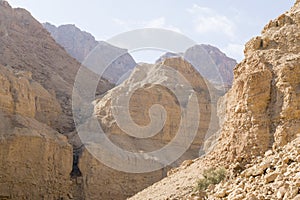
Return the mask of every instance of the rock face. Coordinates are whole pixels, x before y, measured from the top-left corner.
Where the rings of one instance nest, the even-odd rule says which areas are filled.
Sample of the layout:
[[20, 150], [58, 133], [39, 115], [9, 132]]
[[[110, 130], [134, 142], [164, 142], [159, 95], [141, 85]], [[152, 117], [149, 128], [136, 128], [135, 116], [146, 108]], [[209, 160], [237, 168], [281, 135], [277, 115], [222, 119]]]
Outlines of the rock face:
[[19, 115], [8, 115], [1, 112], [0, 115], [1, 120], [0, 141], [0, 153], [1, 159], [0, 164], [0, 197], [6, 199], [20, 199], [24, 198], [31, 199], [55, 199], [66, 198], [70, 190], [70, 178], [69, 174], [72, 169], [72, 148], [68, 143], [66, 138], [47, 126], [33, 119]]
[[118, 48], [107, 43], [102, 41], [100, 42], [96, 41], [94, 37], [89, 33], [82, 31], [74, 25], [62, 25], [58, 27], [53, 26], [49, 23], [44, 23], [43, 26], [48, 30], [51, 35], [56, 41], [59, 44], [73, 57], [82, 63], [91, 51], [97, 47], [104, 59], [108, 56], [104, 55], [111, 55], [108, 57], [113, 57], [118, 55], [122, 55], [116, 59], [111, 61], [112, 63], [108, 66], [106, 71], [104, 72], [103, 77], [113, 83], [118, 83], [119, 79], [124, 80], [122, 76], [131, 71], [136, 65], [135, 61], [127, 52], [127, 50]]
[[294, 7], [288, 12], [271, 21], [264, 29], [261, 36], [253, 38], [246, 44], [245, 53], [245, 59], [235, 67], [233, 86], [219, 104], [223, 106], [224, 117], [221, 121], [222, 127], [216, 145], [210, 153], [204, 157], [196, 160], [186, 169], [180, 168], [173, 174], [136, 195], [132, 199], [201, 199], [199, 194], [193, 194], [194, 187], [204, 169], [210, 166], [226, 166], [229, 173], [228, 179], [215, 187], [211, 187], [206, 190], [209, 199], [299, 199], [299, 193], [298, 177], [299, 169], [300, 107], [300, 54], [300, 29], [300, 1], [297, 1]]
[[[199, 112], [204, 115], [200, 122], [199, 131], [195, 140], [195, 144], [200, 145], [203, 143], [203, 139], [209, 128], [209, 124], [211, 119], [211, 107], [210, 100], [215, 104], [218, 96], [216, 89], [207, 87], [205, 80], [192, 67], [192, 66], [180, 58], [174, 58], [170, 59], [167, 59], [162, 63], [154, 65], [148, 64], [141, 64], [124, 83], [108, 92], [95, 106], [95, 112], [105, 129], [110, 133], [121, 135], [125, 135], [124, 131], [119, 128], [112, 114], [112, 99], [122, 99], [121, 94], [135, 91], [131, 97], [129, 107], [131, 116], [137, 124], [145, 126], [150, 122], [148, 112], [151, 106], [155, 104], [159, 104], [165, 107], [167, 113], [172, 113], [166, 121], [164, 127], [160, 133], [152, 139], [159, 140], [154, 142], [153, 147], [160, 142], [169, 142], [174, 136], [179, 126], [180, 118], [180, 105], [178, 105], [178, 100], [176, 96], [170, 94], [170, 89], [162, 86], [163, 84], [168, 82], [172, 83], [172, 74], [168, 73], [162, 66], [169, 66], [176, 70], [188, 80], [198, 96], [199, 102]], [[216, 126], [213, 132], [219, 128]], [[147, 151], [147, 149], [138, 149], [143, 150]]]
[[83, 152], [79, 161], [79, 167], [83, 175], [83, 197], [86, 199], [92, 199], [121, 200], [126, 199], [139, 191], [160, 180], [164, 177], [166, 172], [162, 170], [151, 173], [136, 174], [130, 173], [121, 172], [108, 167], [103, 164], [94, 157], [85, 149]]
[[30, 118], [34, 118], [39, 121], [53, 127], [58, 127], [59, 125], [58, 119], [62, 112], [60, 105], [54, 96], [52, 95], [39, 84], [32, 79], [30, 72], [21, 72], [21, 71], [14, 73], [12, 69], [10, 70], [0, 64], [0, 78], [2, 86], [0, 92], [0, 106], [1, 110], [7, 113], [14, 114], [22, 114], [22, 115]]
[[226, 56], [226, 55], [217, 48], [210, 45], [200, 44], [202, 45], [196, 45], [186, 50], [186, 52], [177, 54], [173, 53], [167, 53], [157, 60], [157, 62], [160, 62], [166, 58], [174, 57], [178, 57], [182, 56], [189, 62], [199, 71], [201, 75], [212, 83], [216, 88], [227, 91], [231, 87], [233, 80], [233, 69], [237, 64], [235, 60]]
[[[28, 11], [20, 8], [12, 9], [5, 1], [1, 1], [0, 10], [0, 64], [11, 67], [17, 70], [27, 71], [32, 73], [32, 79], [39, 83], [50, 93], [55, 95], [61, 106], [63, 114], [61, 115], [59, 120], [61, 122], [59, 127], [52, 127], [61, 132], [69, 132], [74, 130], [71, 108], [71, 97], [74, 81], [77, 71], [81, 64], [68, 55], [66, 51], [56, 43], [50, 35], [39, 22], [34, 19]], [[102, 80], [101, 83], [101, 92], [104, 92], [113, 86], [106, 81]]]
[[[172, 166], [177, 166], [184, 160], [198, 157], [200, 148], [203, 144], [205, 135], [216, 131], [218, 127], [215, 114], [215, 106], [218, 95], [216, 91], [212, 86], [209, 90], [204, 79], [195, 70], [192, 66], [180, 58], [174, 58], [172, 59], [167, 59], [162, 63], [154, 65], [146, 64], [142, 64], [136, 68], [129, 78], [120, 85], [111, 90], [102, 98], [96, 101], [95, 111], [94, 112], [109, 139], [116, 145], [124, 150], [132, 152], [150, 152], [161, 148], [170, 142], [175, 137], [180, 125], [181, 108], [179, 104], [179, 97], [172, 93], [170, 88], [164, 87], [164, 83], [172, 83], [174, 77], [177, 84], [169, 87], [180, 87], [179, 76], [167, 70], [163, 67], [168, 66], [178, 72], [188, 80], [198, 100], [197, 108], [201, 114], [200, 119], [195, 116], [190, 116], [189, 120], [201, 120], [195, 122], [200, 125], [196, 130], [196, 136], [185, 154], [172, 164]], [[96, 197], [106, 199], [122, 199], [130, 196], [166, 176], [166, 168], [152, 172], [139, 174], [122, 173], [107, 167], [99, 162], [86, 151], [85, 151], [81, 157], [79, 166], [83, 174], [86, 199], [93, 199]], [[136, 138], [128, 135], [127, 132], [120, 128], [112, 113], [114, 108], [113, 100], [119, 102], [118, 106], [122, 106], [122, 94], [133, 93], [130, 98], [129, 109], [130, 114], [135, 123], [140, 126], [145, 126], [151, 122], [148, 114], [149, 110], [154, 104], [158, 104], [164, 107], [167, 113], [167, 117], [162, 129], [158, 131], [156, 135], [147, 139]], [[191, 128], [187, 128], [187, 133], [194, 130]], [[92, 177], [101, 176], [101, 179]], [[163, 117], [161, 115], [156, 117]], [[141, 132], [136, 134], [143, 134]]]
[[46, 30], [48, 31], [58, 44], [60, 44], [69, 54], [80, 62], [84, 62], [83, 61], [88, 54], [99, 44], [91, 34], [84, 31], [82, 31], [74, 25], [62, 25], [58, 27], [55, 26], [49, 23], [44, 23], [43, 25]]
[[226, 109], [225, 120], [220, 138], [222, 138], [218, 146], [215, 151], [218, 158], [230, 161], [236, 160], [242, 162], [246, 162], [251, 160], [252, 156], [263, 155], [264, 152], [273, 146], [275, 148], [283, 146], [299, 136], [300, 128], [300, 67], [299, 63], [300, 59], [299, 16], [299, 4], [296, 4], [294, 8], [289, 12], [282, 15], [265, 26], [261, 36], [253, 38], [246, 44], [245, 53], [245, 59], [235, 68], [234, 72], [235, 78], [232, 89], [226, 95]]
[[72, 169], [72, 148], [68, 143], [66, 138], [48, 126], [56, 126], [58, 117], [61, 113], [59, 102], [39, 84], [31, 79], [31, 73], [27, 72], [13, 72], [13, 70], [0, 65], [0, 80], [1, 84], [0, 97], [0, 169], [0, 195], [1, 199], [19, 199], [23, 198], [32, 199], [53, 199], [66, 198], [70, 189], [70, 180], [69, 175]]

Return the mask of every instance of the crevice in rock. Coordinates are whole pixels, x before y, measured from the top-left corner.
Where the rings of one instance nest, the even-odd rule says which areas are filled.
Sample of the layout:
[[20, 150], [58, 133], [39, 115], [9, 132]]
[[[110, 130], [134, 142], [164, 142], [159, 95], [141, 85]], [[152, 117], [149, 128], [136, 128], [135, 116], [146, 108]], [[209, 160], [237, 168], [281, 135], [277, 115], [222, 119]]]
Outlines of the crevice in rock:
[[78, 165], [79, 163], [80, 156], [81, 156], [84, 145], [79, 146], [81, 147], [75, 148], [73, 146], [73, 163], [72, 170], [70, 174], [71, 180], [72, 181], [71, 192], [73, 199], [83, 200], [85, 199], [84, 190], [84, 186], [82, 173]]
[[274, 135], [276, 130], [276, 126], [278, 126], [274, 123], [273, 118], [275, 114], [274, 106], [275, 106], [277, 102], [277, 98], [278, 92], [276, 88], [276, 75], [272, 69], [273, 69], [273, 65], [269, 63], [266, 63], [266, 65], [270, 70], [272, 74], [272, 78], [270, 88], [270, 100], [267, 107], [267, 112], [269, 119], [269, 133], [270, 135], [269, 144], [268, 148], [271, 149], [275, 141]]
[[76, 149], [74, 147], [73, 152], [73, 163], [72, 170], [70, 174], [71, 178], [75, 178], [83, 176], [82, 175], [82, 174], [80, 170], [78, 165], [79, 163], [79, 159], [82, 152], [82, 149], [83, 145], [81, 146], [80, 147]]

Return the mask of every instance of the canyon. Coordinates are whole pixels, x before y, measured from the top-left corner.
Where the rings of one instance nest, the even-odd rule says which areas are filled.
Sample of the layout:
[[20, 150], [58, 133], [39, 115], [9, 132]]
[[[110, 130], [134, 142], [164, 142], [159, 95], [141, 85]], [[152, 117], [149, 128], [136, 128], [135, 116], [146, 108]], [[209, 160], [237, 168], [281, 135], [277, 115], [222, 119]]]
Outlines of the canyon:
[[[261, 36], [255, 37], [245, 44], [245, 59], [238, 64], [215, 47], [208, 45], [195, 45], [183, 53], [168, 53], [159, 58], [155, 64], [136, 63], [126, 49], [121, 49], [104, 42], [99, 42], [90, 34], [82, 31], [74, 25], [64, 25], [56, 27], [48, 23], [40, 24], [26, 9], [12, 8], [5, 0], [0, 0], [0, 114], [0, 199], [139, 199], [246, 199], [250, 200], [269, 199], [291, 199], [296, 200], [300, 198], [300, 157], [300, 1], [297, 0], [293, 8], [267, 24], [262, 31]], [[86, 102], [92, 109], [90, 115], [78, 117], [74, 115], [74, 92], [80, 103], [84, 100], [85, 96], [74, 88], [74, 84], [78, 70], [82, 70], [87, 76], [86, 83], [99, 81], [96, 87], [94, 102]], [[82, 65], [87, 55], [95, 49], [106, 54], [123, 55], [111, 64], [103, 77]], [[203, 177], [204, 169], [222, 167], [226, 169], [226, 178], [218, 184], [209, 186], [206, 190], [195, 190], [196, 182]], [[154, 157], [152, 152], [176, 141], [178, 131], [181, 127], [181, 120], [184, 120], [184, 135], [178, 139], [184, 141], [192, 138], [191, 142], [187, 141], [187, 146], [175, 145], [176, 150]], [[121, 155], [114, 149], [100, 149], [102, 142], [98, 138], [107, 138], [116, 146], [124, 150]], [[157, 133], [149, 138], [136, 138], [132, 135], [146, 133], [147, 127]], [[137, 156], [133, 162], [130, 157], [131, 153], [146, 158], [140, 164]], [[128, 163], [140, 170], [140, 173], [135, 173], [126, 167]], [[99, 135], [92, 135], [99, 126], [105, 131]], [[129, 71], [131, 73], [125, 81], [119, 82], [120, 78]], [[100, 159], [106, 159], [117, 164], [114, 168]], [[156, 166], [157, 159], [162, 167], [154, 170], [145, 170]], [[102, 150], [95, 153], [93, 149]]]

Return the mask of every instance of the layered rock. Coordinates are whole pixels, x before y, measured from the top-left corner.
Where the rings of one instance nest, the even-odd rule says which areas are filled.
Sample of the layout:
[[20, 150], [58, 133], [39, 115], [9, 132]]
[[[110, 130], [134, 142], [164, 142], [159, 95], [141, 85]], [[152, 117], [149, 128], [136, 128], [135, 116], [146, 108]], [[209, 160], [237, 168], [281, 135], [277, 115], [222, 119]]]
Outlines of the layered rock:
[[[188, 146], [187, 152], [173, 162], [171, 166], [176, 166], [184, 160], [198, 157], [199, 151], [203, 144], [206, 135], [216, 131], [218, 128], [218, 123], [215, 112], [216, 100], [219, 95], [215, 89], [207, 84], [191, 65], [180, 58], [166, 59], [163, 63], [154, 65], [146, 64], [140, 64], [126, 81], [112, 90], [108, 91], [106, 95], [95, 102], [95, 109], [94, 114], [98, 119], [105, 133], [110, 140], [124, 151], [128, 151], [137, 153], [142, 152], [151, 152], [160, 149], [173, 140], [179, 130], [182, 113], [180, 99], [185, 97], [176, 96], [173, 92], [177, 90], [182, 91], [189, 89], [184, 85], [180, 85], [180, 76], [183, 76], [190, 84], [193, 93], [198, 100], [192, 109], [197, 110], [201, 113], [199, 119], [199, 113], [191, 112], [193, 115], [188, 118], [191, 122], [200, 125], [195, 129], [196, 133], [195, 137]], [[86, 198], [92, 199], [97, 196], [106, 199], [121, 199], [130, 196], [164, 177], [168, 167], [148, 173], [124, 173], [107, 167], [98, 161], [85, 150], [79, 161], [80, 168], [83, 175]], [[158, 133], [149, 138], [138, 138], [130, 136], [125, 130], [132, 127], [120, 127], [113, 113], [116, 106], [120, 107], [125, 106], [122, 102], [125, 94], [131, 95], [128, 108], [130, 115], [137, 126], [146, 126], [153, 123], [153, 118], [148, 113], [151, 107], [156, 104], [163, 106], [167, 114], [162, 129], [157, 129]], [[159, 114], [155, 113], [155, 117], [160, 119], [156, 123], [163, 123], [163, 113]], [[97, 146], [93, 139], [85, 145], [91, 150], [93, 146]], [[193, 127], [188, 127], [185, 134], [189, 132], [193, 132]], [[84, 137], [94, 137], [90, 135], [92, 131], [88, 131]], [[91, 128], [94, 124], [87, 124], [85, 128]], [[135, 129], [139, 135], [146, 134]], [[169, 71], [164, 67], [169, 66], [173, 71]], [[92, 177], [101, 176], [101, 179]], [[117, 106], [112, 102], [117, 101]], [[170, 84], [168, 88], [165, 84]], [[187, 139], [187, 136], [181, 140]], [[152, 129], [156, 130], [157, 126]]]
[[254, 156], [261, 155], [270, 148], [283, 146], [299, 136], [300, 128], [300, 65], [299, 67], [300, 57], [299, 53], [300, 49], [299, 27], [300, 25], [299, 19], [299, 4], [295, 4], [293, 9], [270, 22], [264, 29], [261, 36], [253, 38], [246, 44], [245, 53], [245, 59], [235, 68], [234, 72], [235, 78], [232, 89], [226, 95], [226, 108], [225, 121], [223, 126], [219, 144], [215, 151], [214, 157], [228, 161], [236, 160], [245, 163], [250, 160]]
[[30, 199], [67, 199], [71, 189], [70, 174], [72, 170], [73, 155], [72, 148], [68, 143], [66, 138], [57, 132], [69, 131], [74, 129], [71, 108], [71, 94], [76, 73], [80, 65], [76, 60], [72, 58], [53, 40], [48, 32], [24, 9], [12, 9], [6, 1], [0, 1], [0, 79], [1, 83], [0, 96], [0, 106], [1, 118], [0, 122], [1, 148], [1, 154], [0, 197], [6, 199], [19, 199], [23, 198]]
[[118, 200], [122, 200], [127, 198], [131, 196], [139, 191], [160, 180], [167, 174], [164, 170], [157, 171], [153, 173], [127, 173], [115, 170], [105, 165], [99, 161], [88, 151], [84, 149], [79, 161], [79, 167], [83, 175], [83, 197], [86, 199], [97, 199]]
[[[161, 142], [169, 142], [174, 136], [179, 126], [181, 109], [176, 96], [170, 89], [164, 86], [164, 83], [168, 83], [168, 80], [171, 85], [174, 81], [172, 80], [176, 74], [171, 74], [162, 66], [169, 66], [176, 70], [180, 74], [184, 76], [189, 82], [198, 96], [199, 110], [203, 118], [201, 118], [197, 137], [195, 140], [197, 145], [201, 145], [203, 142], [203, 138], [207, 132], [211, 118], [212, 111], [211, 105], [215, 106], [218, 97], [217, 91], [207, 83], [191, 65], [180, 58], [174, 58], [170, 59], [167, 59], [162, 63], [154, 65], [148, 64], [141, 64], [122, 85], [111, 90], [99, 101], [95, 107], [95, 113], [98, 117], [103, 127], [107, 132], [119, 135], [125, 135], [126, 133], [118, 127], [117, 123], [113, 116], [112, 109], [112, 99], [121, 99], [123, 93], [128, 92], [126, 93], [134, 92], [130, 99], [129, 107], [131, 116], [137, 124], [144, 126], [150, 123], [148, 112], [152, 105], [157, 104], [161, 105], [165, 108], [167, 113], [172, 113], [165, 122], [163, 130], [152, 139], [163, 141]], [[218, 129], [218, 127], [214, 127], [214, 131]], [[214, 105], [209, 102], [215, 103]]]
[[47, 126], [31, 118], [19, 115], [10, 115], [0, 111], [0, 117], [1, 121], [0, 126], [0, 158], [0, 197], [6, 199], [20, 199], [24, 198], [31, 199], [67, 199], [70, 191], [71, 184], [69, 175], [72, 169], [72, 148], [68, 143], [66, 138]]
[[210, 45], [200, 44], [202, 45], [196, 45], [188, 49], [183, 53], [167, 53], [157, 60], [157, 62], [162, 62], [165, 58], [178, 57], [183, 57], [189, 62], [199, 71], [202, 76], [208, 80], [217, 88], [226, 91], [231, 87], [233, 80], [233, 69], [237, 64], [235, 60], [226, 56], [226, 55], [217, 48]]
[[298, 0], [295, 5], [290, 11], [271, 21], [264, 29], [261, 36], [253, 38], [246, 44], [245, 53], [245, 59], [234, 69], [234, 81], [232, 87], [222, 100], [224, 116], [220, 133], [216, 145], [210, 153], [204, 157], [194, 160], [188, 168], [178, 168], [176, 173], [170, 173], [170, 176], [139, 193], [131, 199], [166, 199], [170, 198], [183, 199], [198, 199], [205, 198], [203, 194], [193, 193], [197, 180], [202, 177], [203, 169], [218, 166], [225, 166], [231, 177], [216, 187], [212, 186], [207, 189], [209, 199], [299, 199], [298, 175], [299, 169], [298, 165], [300, 122], [299, 102], [300, 72], [300, 40], [299, 33], [300, 24], [299, 17], [300, 4]]
[[55, 98], [45, 89], [39, 84], [31, 79], [31, 73], [19, 71], [17, 72], [0, 65], [0, 81], [2, 86], [0, 90], [0, 164], [0, 195], [1, 199], [19, 199], [23, 198], [32, 199], [52, 199], [67, 198], [70, 191], [70, 173], [72, 169], [72, 148], [68, 143], [66, 138], [48, 126], [57, 126], [58, 121], [58, 117], [62, 112], [59, 104]]
[[127, 51], [128, 50], [118, 48], [107, 43], [102, 41], [100, 42], [96, 41], [94, 37], [89, 33], [82, 31], [74, 25], [62, 25], [58, 27], [53, 26], [49, 23], [44, 23], [43, 25], [49, 32], [56, 42], [62, 46], [69, 54], [80, 62], [83, 63], [86, 58], [91, 51], [96, 49], [99, 53], [103, 60], [109, 57], [117, 57], [116, 60], [109, 61], [110, 65], [107, 66], [107, 70], [103, 73], [103, 77], [113, 83], [117, 83], [124, 80], [123, 76], [130, 75], [126, 73], [130, 73], [136, 65], [135, 61]]
[[[47, 31], [43, 27], [40, 23], [33, 18], [29, 12], [23, 9], [19, 8], [12, 9], [6, 1], [1, 1], [0, 8], [0, 64], [10, 67], [17, 70], [27, 71], [32, 73], [32, 79], [38, 82], [52, 94], [55, 94], [61, 106], [63, 113], [60, 117], [61, 122], [59, 127], [52, 127], [57, 129], [61, 132], [68, 132], [74, 130], [71, 108], [71, 97], [74, 81], [77, 71], [80, 67], [80, 63], [70, 56], [68, 54], [62, 47], [58, 45]], [[102, 93], [113, 86], [103, 79], [100, 83], [100, 93]]]
[[2, 86], [0, 90], [0, 106], [1, 110], [7, 113], [12, 114], [20, 114], [27, 117], [34, 118], [39, 121], [53, 127], [58, 127], [60, 122], [58, 121], [59, 117], [62, 113], [60, 105], [54, 96], [52, 95], [45, 89], [39, 84], [32, 79], [30, 72], [24, 72], [20, 71], [14, 73], [12, 69], [8, 69], [0, 64], [0, 80]]

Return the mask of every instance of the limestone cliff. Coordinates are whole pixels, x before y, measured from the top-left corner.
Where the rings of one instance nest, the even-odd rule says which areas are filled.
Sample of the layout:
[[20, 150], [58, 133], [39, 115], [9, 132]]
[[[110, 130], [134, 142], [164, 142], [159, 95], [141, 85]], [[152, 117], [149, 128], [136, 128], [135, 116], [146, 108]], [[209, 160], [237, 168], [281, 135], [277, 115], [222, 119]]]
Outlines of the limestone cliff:
[[199, 199], [204, 198], [203, 194], [193, 193], [196, 181], [202, 177], [203, 169], [213, 166], [225, 166], [230, 174], [227, 180], [216, 186], [206, 190], [210, 199], [299, 199], [299, 186], [298, 181], [299, 164], [300, 110], [300, 32], [300, 1], [297, 1], [293, 8], [288, 12], [269, 22], [262, 31], [262, 35], [251, 39], [245, 46], [245, 59], [235, 67], [233, 86], [219, 104], [223, 106], [221, 113], [225, 114], [217, 143], [213, 150], [206, 156], [195, 160], [187, 169], [180, 168], [173, 174], [136, 195], [131, 199]]
[[[52, 94], [55, 94], [62, 109], [63, 114], [61, 115], [59, 120], [62, 122], [59, 127], [52, 127], [62, 132], [68, 132], [74, 130], [71, 108], [71, 97], [74, 81], [77, 71], [80, 67], [80, 63], [70, 56], [68, 54], [62, 47], [57, 44], [51, 36], [38, 21], [33, 18], [29, 12], [24, 9], [18, 8], [13, 9], [6, 1], [1, 1], [0, 8], [0, 64], [10, 67], [17, 70], [32, 72], [32, 79], [39, 83]], [[103, 79], [100, 83], [100, 93], [104, 92], [113, 86]]]
[[214, 150], [218, 156], [214, 156], [221, 160], [247, 162], [254, 156], [262, 155], [267, 149], [281, 147], [299, 136], [300, 126], [300, 38], [299, 4], [295, 4], [292, 10], [269, 22], [262, 31], [262, 35], [254, 38], [247, 43], [245, 49], [245, 59], [235, 68], [234, 73], [235, 78], [232, 89], [226, 95], [226, 106], [225, 120], [222, 130], [218, 147]]
[[19, 199], [23, 198], [32, 199], [52, 199], [67, 198], [70, 191], [70, 179], [69, 175], [72, 169], [72, 148], [68, 143], [66, 138], [48, 126], [57, 126], [58, 120], [58, 116], [62, 113], [60, 105], [54, 97], [38, 83], [32, 80], [30, 72], [14, 71], [4, 66], [0, 65], [0, 80], [1, 84], [0, 95], [0, 158], [0, 199]]
[[52, 95], [45, 89], [39, 84], [32, 79], [30, 72], [25, 72], [19, 71], [14, 73], [12, 69], [0, 65], [0, 78], [2, 86], [0, 90], [0, 106], [1, 110], [7, 113], [12, 114], [20, 114], [27, 117], [34, 118], [39, 121], [53, 127], [58, 127], [60, 122], [58, 121], [59, 117], [62, 113], [60, 105], [54, 96]]
[[[219, 96], [216, 89], [209, 85], [205, 81], [196, 71], [191, 65], [180, 58], [172, 58], [156, 65], [146, 64], [140, 64], [134, 71], [128, 79], [120, 85], [107, 92], [105, 96], [95, 102], [95, 109], [94, 114], [98, 119], [108, 138], [116, 145], [125, 151], [136, 152], [150, 152], [161, 148], [172, 141], [180, 127], [182, 112], [179, 97], [174, 94], [171, 88], [180, 91], [180, 86], [185, 90], [189, 89], [178, 82], [180, 76], [165, 69], [165, 66], [169, 66], [188, 80], [198, 100], [196, 106], [192, 109], [200, 111], [189, 117], [190, 122], [200, 123], [196, 130], [196, 135], [186, 153], [172, 163], [173, 168], [186, 159], [193, 159], [199, 156], [199, 151], [203, 144], [206, 135], [219, 129], [215, 111], [216, 101]], [[122, 199], [130, 196], [164, 177], [169, 167], [148, 173], [124, 173], [107, 167], [98, 161], [86, 149], [78, 162], [83, 175], [86, 199], [94, 199], [98, 197], [105, 199]], [[131, 127], [124, 127], [120, 128], [113, 114], [114, 105], [113, 100], [118, 102], [117, 107], [123, 106], [122, 101], [122, 96], [130, 93], [133, 92], [129, 104], [129, 111], [132, 118], [137, 125], [141, 126], [145, 126], [150, 123], [154, 123], [153, 118], [149, 116], [149, 111], [152, 106], [156, 104], [163, 106], [167, 114], [166, 120], [162, 129], [158, 131], [156, 135], [149, 138], [142, 139], [130, 136], [124, 129]], [[86, 144], [86, 147], [94, 146], [96, 142], [92, 141]], [[193, 132], [193, 128], [189, 127], [184, 133]], [[136, 134], [144, 134], [144, 132], [135, 129]], [[158, 119], [163, 120], [162, 115], [155, 115]], [[86, 133], [88, 137], [93, 137], [90, 131]], [[163, 84], [170, 84], [170, 89]], [[93, 124], [89, 124], [85, 126], [90, 128]], [[196, 116], [200, 113], [200, 119]], [[175, 80], [176, 85], [172, 85]], [[187, 136], [181, 140], [187, 139]], [[171, 159], [166, 157], [166, 160]]]
[[69, 175], [72, 169], [72, 148], [68, 143], [66, 138], [47, 126], [31, 118], [19, 115], [9, 115], [1, 111], [0, 114], [0, 158], [0, 199], [53, 199], [68, 198], [71, 184]]

